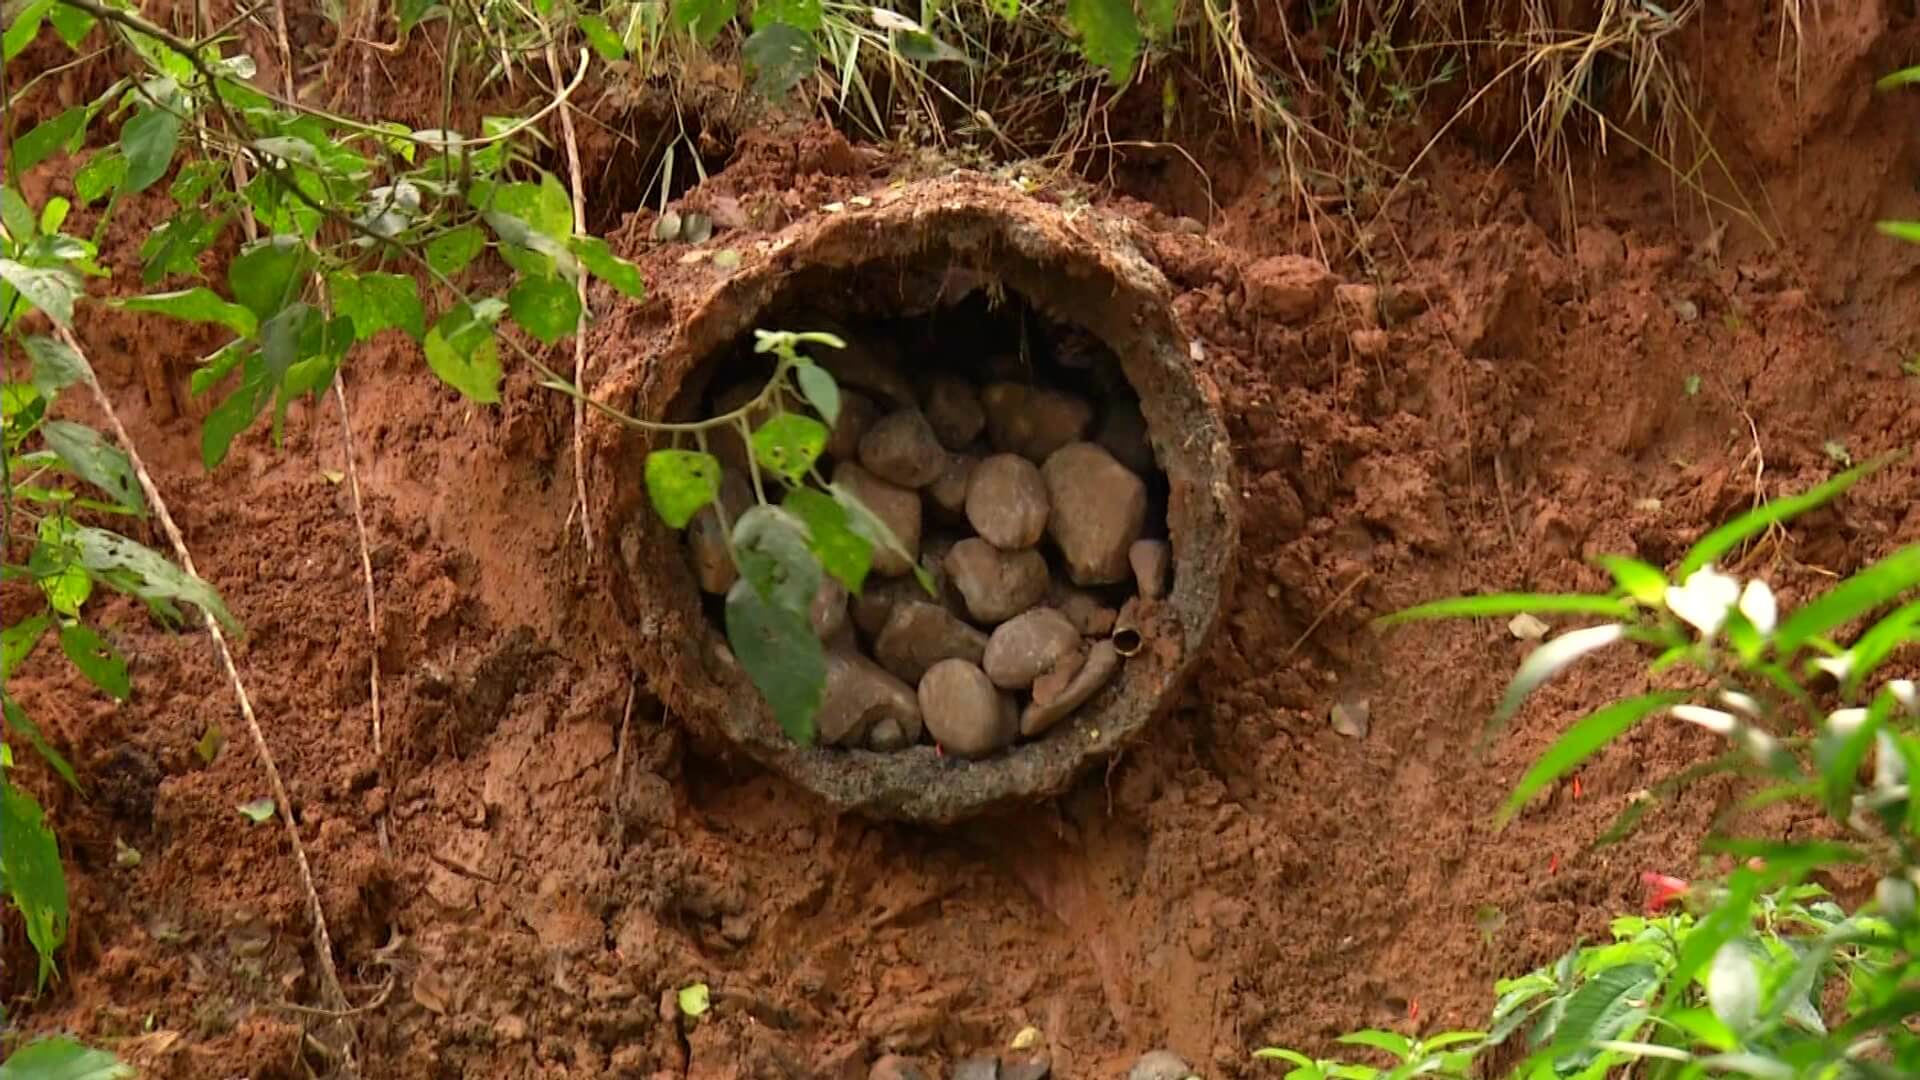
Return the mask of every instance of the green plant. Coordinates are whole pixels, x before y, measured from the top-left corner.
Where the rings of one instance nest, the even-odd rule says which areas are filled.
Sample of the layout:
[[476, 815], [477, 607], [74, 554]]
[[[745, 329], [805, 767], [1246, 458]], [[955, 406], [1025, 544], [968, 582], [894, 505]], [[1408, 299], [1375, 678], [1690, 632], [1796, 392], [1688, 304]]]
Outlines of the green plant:
[[1370, 1029], [1344, 1035], [1336, 1040], [1342, 1044], [1372, 1048], [1393, 1057], [1396, 1064], [1385, 1068], [1308, 1057], [1293, 1050], [1271, 1047], [1256, 1051], [1255, 1058], [1284, 1061], [1296, 1066], [1285, 1074], [1288, 1080], [1404, 1080], [1416, 1076], [1434, 1077], [1439, 1080], [1465, 1080], [1479, 1046], [1487, 1039], [1485, 1033], [1468, 1031], [1443, 1032], [1422, 1038], [1412, 1038], [1389, 1031]]
[[[701, 510], [711, 507], [739, 577], [725, 598], [725, 621], [730, 647], [791, 739], [809, 745], [826, 678], [825, 652], [810, 623], [809, 610], [826, 573], [858, 596], [870, 567], [875, 545], [908, 554], [888, 526], [842, 485], [828, 482], [815, 467], [839, 413], [840, 392], [831, 374], [800, 351], [802, 346], [845, 347], [834, 334], [757, 331], [756, 352], [774, 356], [774, 371], [759, 393], [736, 409], [694, 423], [646, 426], [694, 441], [694, 450], [678, 447], [651, 451], [643, 467], [651, 504], [670, 527], [684, 529]], [[708, 436], [728, 430], [749, 450], [746, 457], [754, 505], [729, 521], [720, 459], [708, 451]], [[820, 419], [787, 410], [788, 401], [805, 401]], [[913, 569], [923, 588], [935, 593], [930, 573], [918, 565]]]
[[[95, 522], [146, 517], [147, 507], [130, 458], [92, 427], [50, 415], [64, 390], [94, 381], [91, 370], [67, 339], [83, 274], [99, 274], [93, 244], [62, 232], [69, 206], [58, 198], [35, 210], [11, 184], [0, 187], [0, 346], [7, 353], [0, 384], [0, 579], [19, 596], [8, 608], [23, 613], [0, 631], [0, 709], [4, 714], [4, 737], [0, 737], [0, 881], [25, 920], [27, 935], [40, 957], [38, 981], [44, 987], [67, 930], [67, 894], [56, 842], [38, 802], [9, 776], [18, 765], [9, 739], [31, 746], [62, 780], [79, 790], [79, 779], [10, 691], [11, 679], [44, 638], [53, 637], [69, 663], [100, 690], [121, 701], [132, 693], [125, 660], [109, 639], [86, 621], [86, 607], [98, 585], [135, 596], [167, 623], [181, 620], [180, 603], [191, 603], [238, 630], [215, 590], [155, 552]], [[36, 311], [56, 333], [35, 333]], [[25, 561], [15, 561], [14, 550], [25, 549]]]
[[[1686, 665], [1705, 677], [1703, 689], [1659, 689], [1605, 706], [1567, 729], [1520, 780], [1499, 814], [1502, 822], [1636, 724], [1662, 713], [1725, 736], [1734, 750], [1677, 778], [1682, 783], [1719, 771], [1756, 778], [1765, 785], [1745, 805], [1803, 800], [1823, 812], [1836, 839], [1777, 841], [1714, 835], [1707, 849], [1742, 861], [1723, 880], [1692, 882], [1644, 874], [1653, 895], [1648, 916], [1615, 920], [1613, 944], [1573, 949], [1552, 966], [1501, 983], [1483, 1052], [1527, 1026], [1530, 1056], [1510, 1074], [1517, 1080], [1606, 1076], [1631, 1065], [1634, 1075], [1683, 1078], [1728, 1073], [1769, 1079], [1912, 1076], [1920, 1066], [1920, 1040], [1910, 1021], [1920, 1010], [1920, 921], [1915, 918], [1916, 881], [1920, 881], [1920, 801], [1909, 798], [1908, 778], [1920, 764], [1920, 694], [1908, 680], [1892, 679], [1867, 695], [1875, 673], [1919, 634], [1920, 601], [1904, 600], [1920, 582], [1920, 546], [1904, 549], [1846, 579], [1792, 612], [1782, 612], [1765, 581], [1739, 582], [1713, 566], [1764, 531], [1834, 498], [1889, 460], [1880, 458], [1809, 491], [1754, 510], [1702, 537], [1669, 576], [1646, 562], [1617, 557], [1601, 559], [1617, 586], [1606, 594], [1496, 594], [1437, 601], [1389, 616], [1383, 622], [1521, 614], [1594, 616], [1610, 620], [1548, 639], [1522, 663], [1492, 721], [1496, 731], [1540, 685], [1586, 655], [1623, 642], [1645, 649], [1655, 678]], [[1849, 915], [1807, 880], [1816, 871], [1845, 864], [1880, 875], [1875, 902]], [[1826, 678], [1855, 706], [1824, 708], [1815, 687]], [[1880, 611], [1844, 649], [1829, 636]], [[1844, 1006], [1824, 1013], [1820, 1004], [1843, 989]], [[1691, 911], [1658, 914], [1676, 899]], [[1702, 678], [1669, 679], [1682, 686], [1701, 686]]]
[[[1801, 800], [1824, 812], [1834, 839], [1784, 842], [1715, 835], [1708, 850], [1746, 860], [1721, 882], [1684, 887], [1698, 905], [1697, 923], [1625, 927], [1634, 963], [1598, 969], [1591, 957], [1570, 962], [1589, 977], [1571, 984], [1557, 972], [1552, 986], [1569, 988], [1568, 1009], [1584, 995], [1608, 999], [1606, 1026], [1553, 1024], [1518, 1076], [1599, 1076], [1628, 1061], [1650, 1076], [1733, 1072], [1760, 1077], [1912, 1075], [1920, 1066], [1920, 1038], [1910, 1029], [1920, 932], [1914, 913], [1920, 803], [1908, 797], [1908, 776], [1920, 760], [1920, 694], [1903, 678], [1872, 687], [1876, 673], [1916, 636], [1920, 602], [1906, 599], [1920, 582], [1920, 545], [1895, 552], [1790, 612], [1782, 612], [1764, 580], [1740, 582], [1713, 565], [1765, 530], [1830, 500], [1889, 460], [1880, 458], [1809, 491], [1757, 509], [1702, 537], [1670, 576], [1636, 559], [1603, 558], [1617, 588], [1604, 595], [1493, 595], [1439, 601], [1390, 616], [1386, 621], [1531, 613], [1597, 615], [1610, 621], [1561, 634], [1542, 645], [1522, 664], [1493, 720], [1502, 725], [1536, 687], [1593, 651], [1627, 641], [1648, 650], [1653, 677], [1689, 666], [1705, 678], [1705, 689], [1659, 689], [1606, 706], [1566, 730], [1521, 779], [1500, 814], [1503, 821], [1639, 722], [1662, 713], [1726, 737], [1734, 749], [1701, 772], [1732, 772], [1764, 783], [1748, 805]], [[1875, 903], [1849, 916], [1805, 887], [1812, 872], [1843, 864], [1869, 868], [1881, 878]], [[1834, 972], [1844, 973], [1847, 998], [1837, 1017], [1823, 1017], [1817, 1005]], [[1537, 980], [1504, 986], [1494, 1035], [1521, 1004], [1515, 994], [1547, 989]], [[1830, 637], [1864, 618], [1864, 629], [1844, 648]], [[1844, 706], [1830, 708], [1820, 682], [1831, 679]]]

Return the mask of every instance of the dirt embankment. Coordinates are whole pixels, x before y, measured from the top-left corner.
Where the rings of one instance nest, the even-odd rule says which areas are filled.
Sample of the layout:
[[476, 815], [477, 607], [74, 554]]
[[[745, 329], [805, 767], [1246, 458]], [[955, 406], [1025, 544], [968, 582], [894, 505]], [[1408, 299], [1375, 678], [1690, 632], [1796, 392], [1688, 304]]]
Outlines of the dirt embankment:
[[[1195, 227], [1186, 181], [1138, 185], [1089, 211], [1122, 217], [1172, 287], [1204, 376], [1220, 389], [1242, 479], [1243, 544], [1230, 611], [1193, 689], [1144, 741], [1058, 799], [976, 825], [934, 831], [833, 816], [758, 769], [693, 748], [633, 676], [635, 635], [583, 551], [573, 513], [570, 408], [515, 372], [503, 408], [474, 409], [437, 384], [411, 351], [384, 342], [348, 373], [380, 624], [368, 629], [337, 411], [296, 407], [281, 448], [252, 432], [212, 476], [197, 465], [197, 420], [179, 415], [154, 358], [206, 352], [199, 333], [106, 313], [82, 328], [202, 567], [249, 629], [238, 659], [294, 798], [351, 993], [379, 1003], [358, 1017], [368, 1076], [861, 1076], [882, 1051], [950, 1061], [1038, 1026], [1058, 1077], [1112, 1077], [1145, 1048], [1170, 1046], [1210, 1076], [1261, 1076], [1247, 1054], [1267, 1041], [1317, 1047], [1350, 1027], [1471, 1027], [1483, 1020], [1491, 979], [1543, 961], [1637, 903], [1639, 871], [1690, 872], [1695, 841], [1731, 790], [1706, 784], [1661, 810], [1626, 844], [1586, 848], [1636, 793], [1715, 749], [1705, 734], [1655, 722], [1634, 733], [1500, 834], [1488, 822], [1517, 773], [1574, 715], [1638, 686], [1632, 657], [1600, 661], [1549, 688], [1484, 756], [1470, 752], [1488, 708], [1526, 648], [1496, 624], [1372, 633], [1367, 621], [1402, 604], [1467, 589], [1597, 587], [1587, 556], [1619, 551], [1662, 562], [1728, 514], [1920, 436], [1911, 375], [1914, 253], [1869, 236], [1875, 215], [1911, 212], [1914, 101], [1863, 89], [1904, 47], [1881, 4], [1861, 4], [1808, 23], [1795, 90], [1761, 25], [1733, 18], [1699, 72], [1719, 145], [1764, 230], [1675, 192], [1671, 173], [1628, 148], [1581, 160], [1572, 205], [1560, 181], [1444, 141], [1351, 256], [1318, 263], [1299, 223], [1232, 154], [1217, 162], [1219, 211]], [[131, 605], [103, 602], [101, 616], [132, 661], [135, 699], [116, 709], [40, 659], [20, 697], [81, 768], [91, 799], [43, 788], [72, 861], [75, 936], [60, 986], [27, 1012], [30, 1024], [107, 1040], [160, 1032], [128, 1045], [158, 1076], [296, 1076], [314, 976], [303, 903], [281, 834], [234, 811], [265, 788], [205, 640], [159, 633]], [[748, 249], [854, 195], [884, 193], [894, 167], [881, 153], [797, 128], [752, 133], [687, 204], [744, 211], [712, 244]], [[1789, 598], [1920, 536], [1910, 463], [1749, 554]], [[594, 371], [666, 335], [724, 272], [647, 243], [650, 213], [627, 214], [616, 241], [647, 267], [652, 298], [611, 312]], [[125, 208], [106, 247], [120, 287], [135, 279], [139, 233], [169, 211], [154, 201]], [[715, 1006], [693, 1024], [672, 1015], [674, 989], [707, 982]], [[385, 760], [373, 751], [368, 674], [379, 658]], [[1336, 733], [1328, 709], [1366, 702], [1365, 736]], [[195, 749], [216, 725], [230, 745], [210, 766]], [[60, 193], [66, 176], [51, 168], [33, 182]], [[9, 972], [25, 946], [9, 923]]]

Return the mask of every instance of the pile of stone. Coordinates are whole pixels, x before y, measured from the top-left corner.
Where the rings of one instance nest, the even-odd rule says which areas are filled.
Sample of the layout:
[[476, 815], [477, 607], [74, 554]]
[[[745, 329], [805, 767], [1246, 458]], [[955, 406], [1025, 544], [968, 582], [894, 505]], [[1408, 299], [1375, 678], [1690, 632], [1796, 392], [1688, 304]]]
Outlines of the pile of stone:
[[[871, 574], [857, 598], [828, 577], [813, 605], [813, 626], [828, 647], [828, 682], [816, 729], [823, 744], [892, 752], [930, 741], [950, 755], [975, 759], [1042, 735], [1105, 688], [1140, 641], [1130, 626], [1139, 601], [1165, 596], [1171, 569], [1163, 521], [1150, 522], [1148, 479], [1156, 468], [1137, 401], [1120, 394], [1097, 409], [1081, 394], [1024, 381], [975, 383], [954, 375], [931, 376], [916, 390], [894, 369], [852, 365], [836, 370], [844, 396], [823, 469], [887, 523], [912, 558], [876, 549]], [[717, 516], [709, 507], [688, 530], [694, 565], [703, 590], [723, 596], [735, 578]], [[732, 519], [749, 506], [743, 448], [737, 439], [715, 446], [728, 478], [722, 497]], [[750, 399], [758, 388], [749, 384], [716, 395], [714, 405], [723, 410]], [[929, 596], [911, 573], [916, 562], [933, 576], [939, 596]]]

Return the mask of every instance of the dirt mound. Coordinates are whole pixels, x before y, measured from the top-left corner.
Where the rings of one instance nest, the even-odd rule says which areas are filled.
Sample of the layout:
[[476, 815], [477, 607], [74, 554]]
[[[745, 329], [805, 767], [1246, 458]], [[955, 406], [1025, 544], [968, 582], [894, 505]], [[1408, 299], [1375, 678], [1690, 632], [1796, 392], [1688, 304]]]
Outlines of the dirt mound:
[[[1627, 843], [1594, 850], [1587, 843], [1665, 775], [1718, 751], [1707, 733], [1649, 722], [1496, 835], [1488, 822], [1518, 773], [1571, 719], [1638, 684], [1632, 659], [1603, 660], [1543, 692], [1486, 754], [1469, 751], [1525, 645], [1496, 624], [1375, 632], [1368, 621], [1403, 604], [1466, 590], [1599, 588], [1589, 555], [1618, 551], [1660, 562], [1739, 509], [1920, 437], [1911, 374], [1911, 254], [1862, 239], [1876, 206], [1906, 212], [1912, 194], [1881, 165], [1913, 156], [1909, 98], [1877, 105], [1821, 94], [1805, 154], [1758, 154], [1784, 246], [1673, 200], [1669, 173], [1623, 154], [1592, 164], [1590, 203], [1565, 230], [1555, 181], [1442, 147], [1351, 257], [1330, 268], [1308, 258], [1293, 214], [1248, 180], [1205, 228], [1138, 199], [1104, 202], [1161, 275], [1232, 444], [1244, 525], [1223, 621], [1189, 687], [1139, 742], [1050, 801], [947, 830], [840, 816], [749, 759], [690, 742], [636, 666], [635, 604], [608, 604], [604, 585], [628, 494], [602, 455], [592, 491], [604, 541], [589, 563], [571, 500], [570, 408], [515, 372], [500, 410], [470, 409], [397, 347], [348, 373], [375, 573], [378, 633], [367, 627], [334, 406], [294, 408], [282, 448], [255, 431], [209, 476], [156, 357], [205, 343], [104, 317], [82, 328], [202, 567], [250, 630], [238, 659], [292, 793], [358, 1016], [369, 1076], [670, 1076], [858, 1077], [888, 1051], [948, 1062], [1039, 1027], [1056, 1077], [1112, 1077], [1145, 1048], [1168, 1045], [1211, 1077], [1263, 1076], [1247, 1054], [1266, 1041], [1313, 1048], [1366, 1023], [1408, 1031], [1481, 1024], [1494, 977], [1542, 962], [1637, 903], [1641, 870], [1686, 874], [1700, 831], [1734, 799], [1719, 782], [1660, 805]], [[315, 967], [284, 835], [235, 811], [263, 788], [206, 642], [159, 632], [130, 604], [102, 610], [134, 673], [134, 700], [112, 708], [38, 656], [18, 687], [23, 703], [79, 767], [91, 799], [39, 784], [72, 861], [75, 938], [59, 986], [13, 1020], [116, 1041], [157, 1076], [299, 1076]], [[733, 164], [682, 201], [730, 222], [705, 249], [737, 249], [748, 268], [778, 264], [779, 228], [855, 198], [889, 199], [888, 158], [813, 129], [750, 134]], [[648, 241], [652, 212], [630, 212], [617, 240], [645, 263], [653, 297], [602, 326], [589, 375], [622, 394], [655, 376], [631, 350], [735, 333], [705, 297], [734, 279], [708, 257]], [[1920, 536], [1909, 462], [1745, 554], [1743, 569], [1770, 573], [1785, 600]], [[169, 209], [153, 195], [123, 205], [106, 250], [131, 252]], [[1085, 191], [1005, 195], [1070, 230]], [[373, 752], [368, 671], [383, 672], [385, 759]], [[714, 1004], [696, 1021], [677, 1014], [675, 992], [699, 981]], [[1333, 730], [1330, 707], [1365, 703], [1366, 729]], [[17, 923], [7, 924], [8, 979], [24, 956]], [[216, 727], [233, 743], [208, 764], [198, 750]], [[70, 182], [48, 166], [32, 182], [64, 194]]]

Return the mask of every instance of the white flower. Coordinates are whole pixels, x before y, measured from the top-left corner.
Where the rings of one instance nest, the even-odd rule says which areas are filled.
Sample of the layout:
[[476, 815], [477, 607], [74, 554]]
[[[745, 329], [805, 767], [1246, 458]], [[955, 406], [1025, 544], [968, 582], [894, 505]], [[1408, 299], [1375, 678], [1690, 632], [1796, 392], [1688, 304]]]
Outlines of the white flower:
[[1762, 636], [1770, 634], [1777, 623], [1778, 609], [1776, 598], [1768, 585], [1760, 579], [1750, 580], [1739, 598], [1739, 610]]
[[1760, 718], [1762, 711], [1759, 702], [1751, 696], [1742, 692], [1731, 690], [1723, 690], [1718, 695], [1721, 702], [1730, 708], [1753, 718]]
[[1681, 704], [1670, 707], [1669, 713], [1677, 718], [1700, 726], [1723, 736], [1730, 735], [1740, 726], [1738, 720], [1730, 713], [1715, 709], [1695, 705]]
[[1895, 679], [1888, 682], [1887, 687], [1908, 715], [1920, 714], [1920, 690], [1917, 690], [1914, 681], [1906, 679]]
[[1694, 572], [1679, 586], [1668, 586], [1665, 592], [1666, 605], [1675, 615], [1695, 627], [1703, 637], [1712, 637], [1724, 623], [1729, 612], [1741, 598], [1741, 588], [1737, 579], [1717, 572], [1709, 566]]
[[1869, 710], [1860, 706], [1835, 710], [1830, 714], [1827, 720], [1828, 727], [1833, 734], [1842, 738], [1849, 736], [1865, 722]]
[[1836, 656], [1815, 658], [1812, 662], [1813, 666], [1829, 674], [1837, 681], [1845, 681], [1855, 660], [1850, 652], [1844, 652]]
[[1751, 760], [1764, 767], [1771, 767], [1779, 751], [1777, 741], [1769, 734], [1755, 726], [1747, 726], [1741, 731], [1743, 747]]

